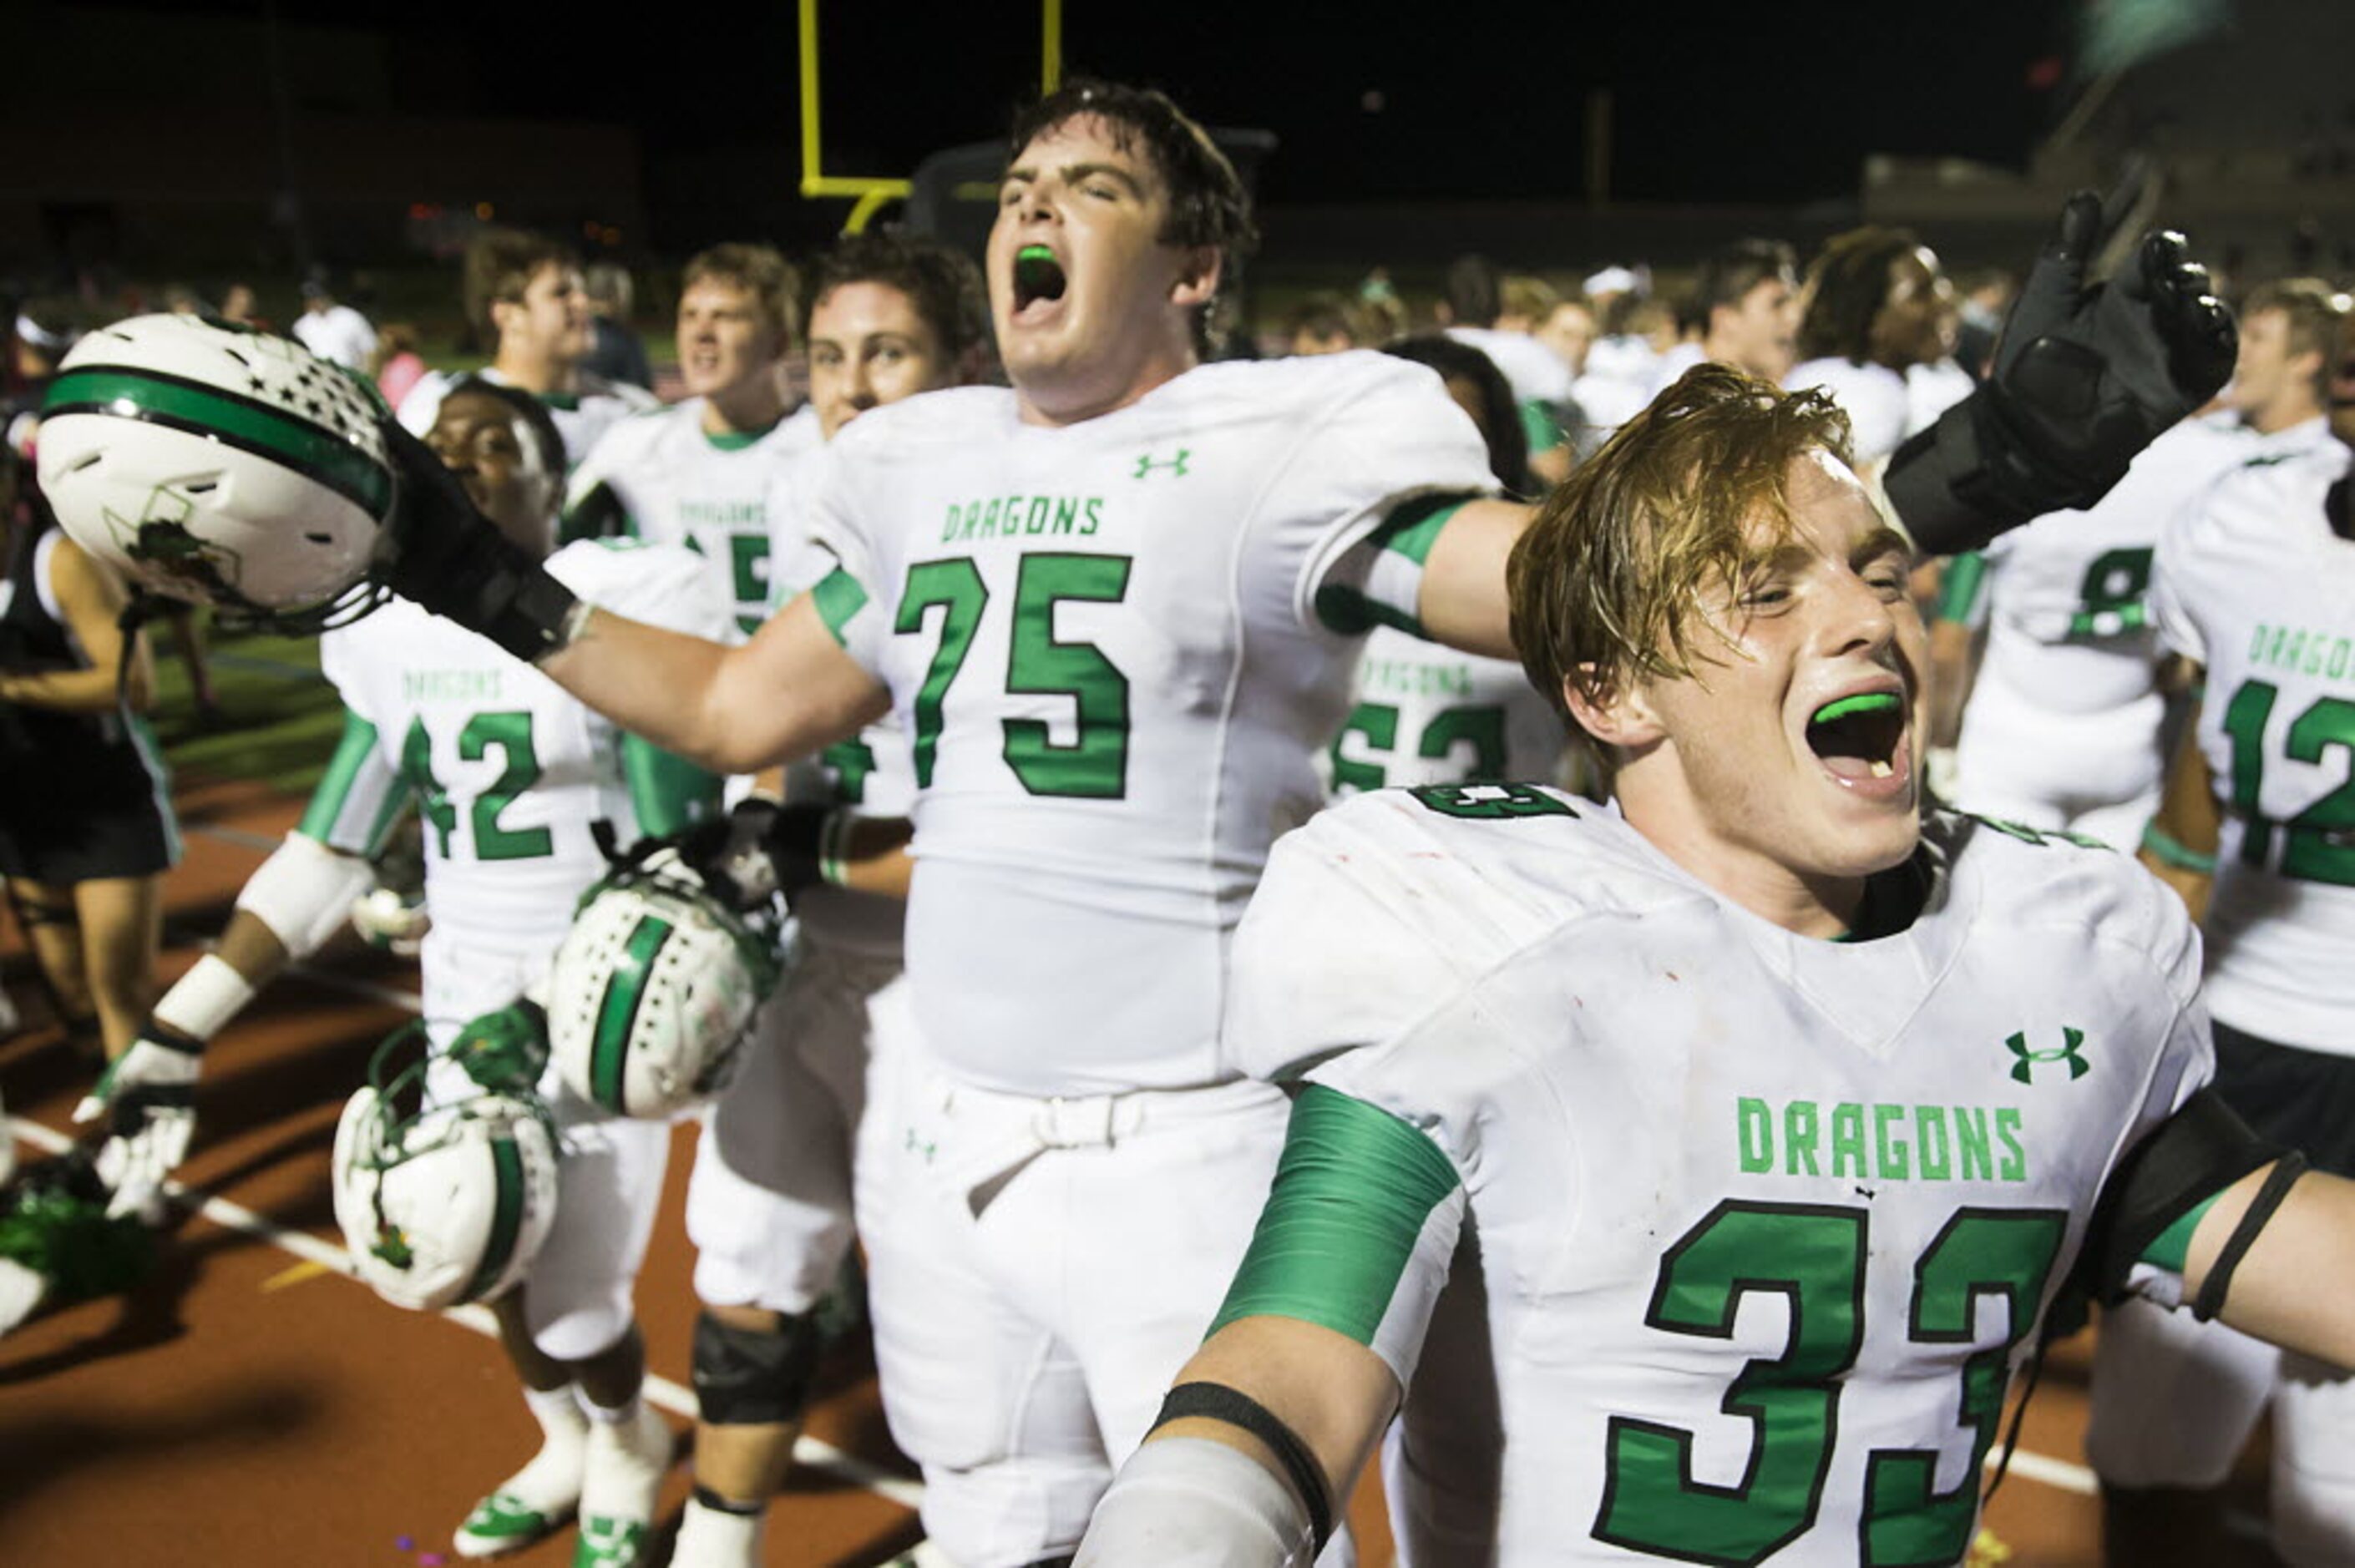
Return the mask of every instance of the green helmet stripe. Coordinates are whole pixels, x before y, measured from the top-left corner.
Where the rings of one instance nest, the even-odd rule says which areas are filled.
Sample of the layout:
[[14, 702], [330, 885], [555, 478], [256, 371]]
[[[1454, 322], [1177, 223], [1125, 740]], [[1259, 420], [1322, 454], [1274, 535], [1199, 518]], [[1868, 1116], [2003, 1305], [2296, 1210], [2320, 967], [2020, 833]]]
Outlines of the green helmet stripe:
[[674, 929], [670, 922], [648, 914], [631, 932], [600, 1002], [591, 1050], [590, 1078], [594, 1098], [607, 1109], [621, 1113], [624, 1107], [623, 1083], [629, 1041], [646, 992], [652, 961]]
[[44, 403], [43, 418], [86, 413], [133, 418], [213, 439], [272, 460], [301, 472], [350, 500], [374, 518], [382, 519], [390, 508], [393, 486], [389, 466], [358, 446], [306, 419], [256, 400], [193, 381], [145, 370], [100, 366], [69, 370], [53, 381]]
[[477, 1266], [460, 1299], [472, 1302], [491, 1287], [506, 1268], [515, 1250], [521, 1230], [526, 1187], [522, 1156], [512, 1136], [493, 1139], [489, 1145], [494, 1165], [496, 1198], [491, 1231]]

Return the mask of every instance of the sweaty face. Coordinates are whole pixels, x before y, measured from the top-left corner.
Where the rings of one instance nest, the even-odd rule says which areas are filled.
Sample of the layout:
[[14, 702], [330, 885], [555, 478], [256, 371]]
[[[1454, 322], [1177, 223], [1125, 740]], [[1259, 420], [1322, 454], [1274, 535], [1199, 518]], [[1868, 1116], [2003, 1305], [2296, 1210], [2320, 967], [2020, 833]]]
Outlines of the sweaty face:
[[719, 397], [761, 378], [775, 379], [784, 347], [783, 336], [762, 310], [757, 291], [721, 279], [703, 278], [691, 284], [681, 296], [677, 317], [677, 345], [682, 379], [688, 396]]
[[1870, 330], [1873, 362], [1901, 371], [1915, 364], [1934, 363], [1950, 352], [1954, 310], [1952, 284], [1941, 270], [1935, 255], [1923, 247], [1891, 263], [1890, 287]]
[[840, 284], [821, 297], [812, 311], [809, 327], [810, 397], [817, 410], [823, 434], [828, 440], [867, 409], [952, 384], [955, 371], [939, 338], [905, 291], [885, 283], [863, 281]]
[[591, 344], [591, 321], [579, 270], [551, 261], [541, 266], [530, 278], [519, 302], [504, 302], [494, 307], [494, 318], [500, 331], [503, 353], [511, 346], [533, 357], [548, 357], [569, 365], [585, 355]]
[[1832, 888], [1902, 862], [1919, 839], [1918, 779], [1927, 635], [1906, 588], [1910, 553], [1844, 466], [1820, 450], [1793, 462], [1786, 487], [1795, 526], [1780, 541], [1762, 524], [1752, 530], [1756, 553], [1742, 581], [1714, 588], [1695, 609], [1702, 622], [1695, 647], [1716, 657], [1686, 678], [1642, 680], [1636, 690], [1657, 726], [1657, 750], [1629, 761], [1620, 782], [1629, 818], [1689, 871], [1740, 899], [1743, 888]]
[[1206, 270], [1201, 255], [1160, 241], [1170, 208], [1167, 187], [1141, 143], [1124, 147], [1104, 120], [1082, 114], [1043, 132], [1019, 153], [1001, 184], [999, 206], [987, 247], [987, 278], [1001, 359], [1028, 414], [1059, 424], [1119, 408], [1191, 365], [1190, 314], [1198, 297], [1188, 285]]
[[475, 505], [510, 538], [543, 551], [549, 546], [561, 479], [548, 469], [529, 426], [497, 395], [463, 389], [444, 398], [424, 444], [458, 477]]
[[1796, 362], [1796, 337], [1799, 317], [1797, 291], [1791, 276], [1765, 277], [1750, 288], [1734, 307], [1718, 307], [1712, 313], [1712, 336], [1723, 359], [1748, 373], [1777, 383]]

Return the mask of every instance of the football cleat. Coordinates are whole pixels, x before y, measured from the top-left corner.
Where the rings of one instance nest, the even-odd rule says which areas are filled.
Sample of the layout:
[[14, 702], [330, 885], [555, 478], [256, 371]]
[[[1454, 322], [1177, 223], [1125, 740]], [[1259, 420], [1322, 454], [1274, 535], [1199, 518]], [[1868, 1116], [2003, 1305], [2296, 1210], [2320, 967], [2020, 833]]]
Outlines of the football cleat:
[[549, 1035], [558, 1075], [572, 1092], [614, 1114], [664, 1120], [719, 1093], [731, 1075], [757, 1009], [778, 983], [781, 969], [774, 929], [766, 919], [742, 917], [726, 907], [674, 851], [663, 850], [642, 863], [623, 863], [589, 891], [553, 962], [548, 987]]
[[432, 1311], [498, 1296], [522, 1277], [548, 1234], [557, 1203], [559, 1139], [547, 1107], [534, 1097], [514, 1093], [478, 1093], [441, 1104], [424, 1103], [428, 1062], [422, 1025], [410, 1025], [387, 1041], [371, 1062], [368, 1084], [346, 1103], [336, 1130], [331, 1171], [335, 1212], [361, 1278], [389, 1303]]
[[368, 577], [397, 487], [379, 424], [385, 407], [368, 384], [287, 339], [183, 314], [154, 314], [127, 319], [86, 335], [64, 359], [44, 401], [38, 443], [39, 482], [59, 522], [79, 545], [154, 594], [211, 605], [235, 619], [312, 627], [363, 614], [383, 598]]

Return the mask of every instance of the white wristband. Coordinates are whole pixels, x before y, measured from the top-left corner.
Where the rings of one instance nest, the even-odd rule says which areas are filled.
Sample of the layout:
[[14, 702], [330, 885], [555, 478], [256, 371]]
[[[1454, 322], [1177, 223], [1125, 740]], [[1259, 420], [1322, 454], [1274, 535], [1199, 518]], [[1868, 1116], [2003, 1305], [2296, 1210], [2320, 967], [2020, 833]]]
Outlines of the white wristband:
[[227, 961], [208, 952], [155, 1004], [152, 1013], [159, 1022], [199, 1041], [209, 1043], [256, 995], [255, 988]]
[[1307, 1568], [1316, 1555], [1308, 1513], [1288, 1483], [1243, 1451], [1209, 1438], [1176, 1436], [1146, 1442], [1125, 1462], [1097, 1507], [1073, 1568]]

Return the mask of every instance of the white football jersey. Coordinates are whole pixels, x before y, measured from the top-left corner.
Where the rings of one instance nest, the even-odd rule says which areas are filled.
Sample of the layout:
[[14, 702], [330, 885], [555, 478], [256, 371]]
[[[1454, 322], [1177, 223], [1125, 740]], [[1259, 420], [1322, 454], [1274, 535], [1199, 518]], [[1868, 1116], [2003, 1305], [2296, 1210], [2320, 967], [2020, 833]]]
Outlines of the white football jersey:
[[1906, 438], [1912, 412], [1911, 397], [1904, 376], [1878, 364], [1859, 365], [1835, 356], [1803, 361], [1785, 375], [1784, 386], [1793, 390], [1820, 387], [1849, 416], [1854, 460], [1860, 470], [1887, 458]]
[[[591, 828], [600, 818], [612, 821], [623, 846], [641, 836], [624, 775], [619, 732], [536, 669], [448, 620], [398, 598], [365, 619], [322, 636], [321, 666], [352, 713], [377, 732], [376, 757], [351, 776], [324, 783], [305, 822], [331, 821], [340, 793], [361, 799], [378, 793], [389, 771], [413, 795], [423, 824], [428, 902], [433, 922], [428, 946], [507, 951], [558, 942], [570, 927], [578, 895], [608, 869]], [[682, 550], [584, 541], [552, 554], [547, 569], [582, 599], [640, 620], [709, 637], [724, 632], [726, 609], [700, 561]]]
[[1567, 736], [1563, 721], [1515, 662], [1465, 653], [1388, 627], [1369, 632], [1358, 668], [1354, 705], [1326, 754], [1330, 789], [1337, 797], [1385, 787], [1507, 779], [1558, 782]]
[[1969, 372], [1950, 355], [1934, 362], [1921, 363], [1909, 366], [1904, 374], [1907, 399], [1905, 435], [1909, 437], [1934, 425], [1947, 409], [1969, 397], [1977, 386]]
[[1505, 377], [1517, 403], [1559, 404], [1571, 397], [1573, 379], [1565, 362], [1527, 332], [1504, 332], [1492, 328], [1461, 326], [1445, 328], [1445, 335], [1484, 354]]
[[2225, 474], [2162, 538], [2151, 600], [2163, 639], [2207, 670], [2197, 739], [2226, 810], [2207, 923], [2210, 1005], [2219, 1019], [2274, 1043], [2355, 1055], [2355, 969], [2345, 961], [2355, 937], [2355, 545], [2334, 535], [2324, 514], [2325, 494], [2349, 471], [2348, 449], [2327, 438], [2299, 451], [2262, 455]]
[[960, 1076], [1039, 1097], [1217, 1083], [1234, 1075], [1218, 1044], [1227, 941], [1275, 836], [1309, 817], [1322, 800], [1313, 759], [1341, 721], [1359, 643], [1327, 626], [1348, 600], [1363, 613], [1390, 562], [1383, 551], [1362, 592], [1341, 582], [1375, 552], [1356, 549], [1403, 501], [1491, 489], [1479, 435], [1428, 368], [1369, 352], [1194, 368], [1117, 411], [1061, 429], [1023, 424], [1010, 390], [945, 390], [867, 413], [826, 447], [814, 501], [813, 530], [842, 567], [814, 592], [849, 652], [890, 688], [915, 763], [919, 864], [908, 917], [908, 959], [920, 1024], [937, 1055]]
[[[660, 408], [659, 399], [644, 388], [582, 373], [577, 392], [567, 394], [533, 394], [548, 409], [563, 441], [569, 469], [581, 463], [607, 430], [633, 414]], [[424, 375], [403, 398], [396, 413], [400, 425], [421, 437], [432, 428], [442, 402], [458, 376], [439, 371]], [[492, 366], [470, 374], [503, 385], [512, 384]]]
[[[2211, 1075], [2196, 936], [2177, 900], [2125, 856], [2056, 841], [2030, 842], [1966, 818], [1932, 818], [1917, 865], [1930, 879], [1927, 901], [1906, 930], [1852, 944], [1808, 939], [1771, 925], [1700, 885], [1609, 810], [1527, 787], [1474, 786], [1360, 796], [1281, 842], [1238, 940], [1230, 1033], [1253, 1073], [1298, 1075], [1395, 1116], [1443, 1154], [1454, 1181], [1407, 1249], [1319, 1272], [1349, 1276], [1350, 1293], [1283, 1310], [1359, 1337], [1407, 1380], [1459, 1223], [1474, 1228], [1489, 1320], [1481, 1386], [1416, 1389], [1415, 1400], [1494, 1397], [1503, 1423], [1495, 1560], [1507, 1564], [1648, 1561], [1955, 1563], [1969, 1544], [2007, 1385], [2076, 1258], [2095, 1199], [2120, 1157]], [[1359, 1192], [1365, 1173], [1337, 1168], [1327, 1180]]]
[[774, 535], [782, 522], [768, 515], [784, 471], [814, 452], [820, 444], [815, 419], [785, 418], [759, 434], [712, 436], [702, 426], [702, 398], [627, 418], [608, 429], [573, 471], [568, 491], [568, 513], [602, 485], [613, 497], [627, 519], [627, 534], [652, 543], [684, 546], [703, 556], [721, 575], [740, 633], [748, 636], [764, 621], [774, 601], [771, 576]]

